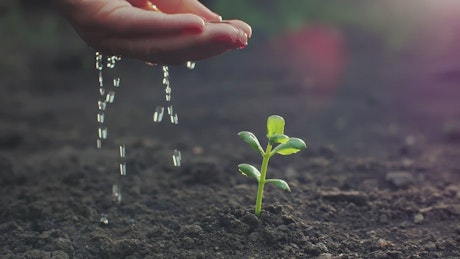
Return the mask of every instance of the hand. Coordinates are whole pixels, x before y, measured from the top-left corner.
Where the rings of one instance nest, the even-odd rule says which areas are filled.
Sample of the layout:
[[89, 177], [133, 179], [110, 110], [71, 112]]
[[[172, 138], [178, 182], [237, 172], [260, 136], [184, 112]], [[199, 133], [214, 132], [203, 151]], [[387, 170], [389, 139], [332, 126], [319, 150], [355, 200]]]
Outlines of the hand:
[[236, 20], [222, 21], [220, 16], [214, 13], [196, 0], [68, 0], [56, 0], [63, 11], [81, 37], [91, 46], [97, 50], [109, 55], [119, 55], [143, 60], [151, 63], [168, 64], [180, 64], [189, 61], [194, 61], [214, 56], [230, 50], [245, 47], [252, 33], [250, 26], [242, 21]]

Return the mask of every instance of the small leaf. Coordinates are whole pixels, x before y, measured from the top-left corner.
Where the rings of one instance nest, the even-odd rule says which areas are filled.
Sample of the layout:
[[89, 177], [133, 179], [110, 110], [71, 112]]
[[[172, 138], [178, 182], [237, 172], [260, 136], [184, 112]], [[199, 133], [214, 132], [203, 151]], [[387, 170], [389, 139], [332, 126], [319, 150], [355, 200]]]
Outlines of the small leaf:
[[283, 155], [288, 155], [296, 153], [304, 149], [306, 149], [306, 145], [304, 141], [298, 138], [290, 138], [286, 143], [278, 145], [278, 146], [274, 148], [270, 154], [271, 156], [275, 154], [276, 153]]
[[285, 123], [284, 119], [280, 116], [276, 115], [271, 115], [267, 120], [267, 136], [269, 139], [272, 135], [279, 134], [284, 134], [284, 129]]
[[286, 135], [282, 134], [273, 134], [269, 139], [270, 144], [282, 144], [286, 143], [289, 139], [290, 138]]
[[275, 185], [277, 187], [286, 191], [291, 191], [289, 186], [284, 180], [276, 179], [269, 179], [265, 181], [267, 182], [265, 183], [271, 183]]
[[240, 164], [239, 163], [238, 168], [240, 172], [241, 173], [246, 176], [252, 177], [256, 179], [258, 180], [256, 181], [260, 181], [260, 173], [258, 169], [251, 165], [247, 164]]
[[264, 154], [264, 152], [256, 136], [252, 133], [248, 131], [241, 131], [243, 132], [239, 132], [238, 135], [239, 136], [255, 150], [260, 153], [263, 154]]

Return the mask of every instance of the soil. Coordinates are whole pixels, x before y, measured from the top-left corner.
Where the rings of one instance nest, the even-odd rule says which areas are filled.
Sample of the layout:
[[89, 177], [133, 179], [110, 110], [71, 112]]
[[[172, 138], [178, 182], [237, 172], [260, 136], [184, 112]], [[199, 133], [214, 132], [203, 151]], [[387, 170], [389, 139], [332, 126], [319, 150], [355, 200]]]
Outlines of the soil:
[[[0, 258], [460, 258], [460, 83], [456, 77], [435, 76], [420, 60], [420, 51], [389, 53], [369, 37], [353, 34], [349, 43], [349, 61], [342, 83], [328, 96], [304, 83], [303, 75], [292, 75], [266, 44], [264, 39], [255, 39], [249, 48], [199, 63], [193, 72], [181, 67], [171, 67], [172, 100], [179, 117], [179, 125], [154, 124], [151, 118], [156, 105], [164, 99], [160, 70], [132, 60], [123, 60], [115, 70], [122, 81], [114, 102], [107, 109], [106, 118], [110, 137], [101, 150], [96, 150], [97, 74], [93, 67], [93, 50], [82, 49], [78, 54], [31, 54], [25, 69], [1, 76], [0, 119]], [[286, 119], [286, 134], [306, 139], [307, 150], [289, 157], [273, 157], [268, 177], [285, 179], [293, 191], [289, 193], [267, 185], [260, 219], [253, 214], [257, 183], [237, 172], [238, 163], [259, 164], [261, 159], [236, 134], [242, 130], [253, 131], [264, 144], [266, 117], [277, 113]], [[121, 143], [126, 145], [128, 175], [120, 178], [118, 168], [118, 147]], [[122, 185], [123, 201], [119, 206], [112, 201], [112, 184]], [[183, 165], [174, 168], [171, 157], [173, 149], [181, 150]]]

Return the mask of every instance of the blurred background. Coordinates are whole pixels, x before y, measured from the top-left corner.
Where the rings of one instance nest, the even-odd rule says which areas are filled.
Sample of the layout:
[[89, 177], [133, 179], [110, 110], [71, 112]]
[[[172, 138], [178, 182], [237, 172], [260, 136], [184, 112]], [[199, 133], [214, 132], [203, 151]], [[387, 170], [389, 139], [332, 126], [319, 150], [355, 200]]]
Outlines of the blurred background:
[[[349, 0], [310, 1], [302, 0], [280, 1], [270, 0], [234, 1], [209, 0], [201, 1], [227, 19], [243, 19], [253, 26], [254, 36], [247, 48], [197, 63], [197, 70], [191, 72], [174, 67], [173, 81], [177, 82], [176, 99], [180, 109], [195, 111], [197, 117], [182, 117], [192, 135], [200, 132], [200, 121], [205, 120], [220, 126], [223, 134], [232, 134], [249, 125], [239, 115], [250, 110], [259, 120], [257, 126], [271, 113], [283, 113], [304, 136], [315, 136], [313, 142], [334, 144], [364, 150], [372, 142], [377, 147], [382, 146], [381, 136], [392, 136], [403, 145], [411, 145], [415, 141], [458, 141], [460, 137], [460, 2], [455, 0], [432, 1], [428, 0], [406, 1], [391, 0], [381, 1]], [[25, 97], [43, 98], [35, 100], [49, 100], [62, 93], [96, 95], [96, 74], [94, 70], [94, 51], [85, 44], [62, 17], [50, 1], [20, 0], [14, 1], [0, 0], [0, 69], [3, 109], [11, 108], [35, 110], [38, 104], [24, 103]], [[162, 96], [148, 88], [157, 78], [141, 62], [127, 61], [128, 65], [121, 69], [123, 74], [134, 90], [123, 94], [146, 96], [143, 100], [131, 99], [137, 104], [135, 108], [143, 109]], [[91, 107], [84, 116], [92, 117], [95, 107]]]

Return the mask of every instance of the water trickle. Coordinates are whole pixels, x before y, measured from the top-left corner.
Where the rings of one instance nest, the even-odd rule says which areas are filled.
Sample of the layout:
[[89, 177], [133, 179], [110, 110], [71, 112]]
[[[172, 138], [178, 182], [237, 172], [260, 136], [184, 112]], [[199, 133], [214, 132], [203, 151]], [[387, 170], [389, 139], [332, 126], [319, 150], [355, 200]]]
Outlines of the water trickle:
[[[96, 68], [98, 71], [98, 78], [100, 98], [97, 103], [98, 105], [97, 122], [99, 123], [98, 132], [98, 137], [96, 143], [97, 149], [102, 149], [102, 142], [108, 138], [108, 130], [104, 123], [105, 123], [105, 112], [107, 108], [107, 104], [110, 104], [114, 102], [115, 94], [115, 90], [120, 87], [121, 78], [115, 75], [112, 79], [113, 85], [109, 86], [110, 90], [104, 86], [104, 67], [110, 69], [114, 69], [117, 63], [122, 58], [115, 56], [103, 56], [100, 52], [96, 52]], [[126, 154], [125, 145], [120, 145], [119, 151], [120, 153], [120, 159], [119, 163], [120, 173], [118, 177], [126, 176]], [[122, 200], [121, 186], [122, 180], [117, 178], [117, 184], [113, 184], [112, 189], [112, 199], [116, 204], [120, 204]], [[108, 218], [105, 216], [101, 216], [100, 221], [103, 224], [108, 224]]]

